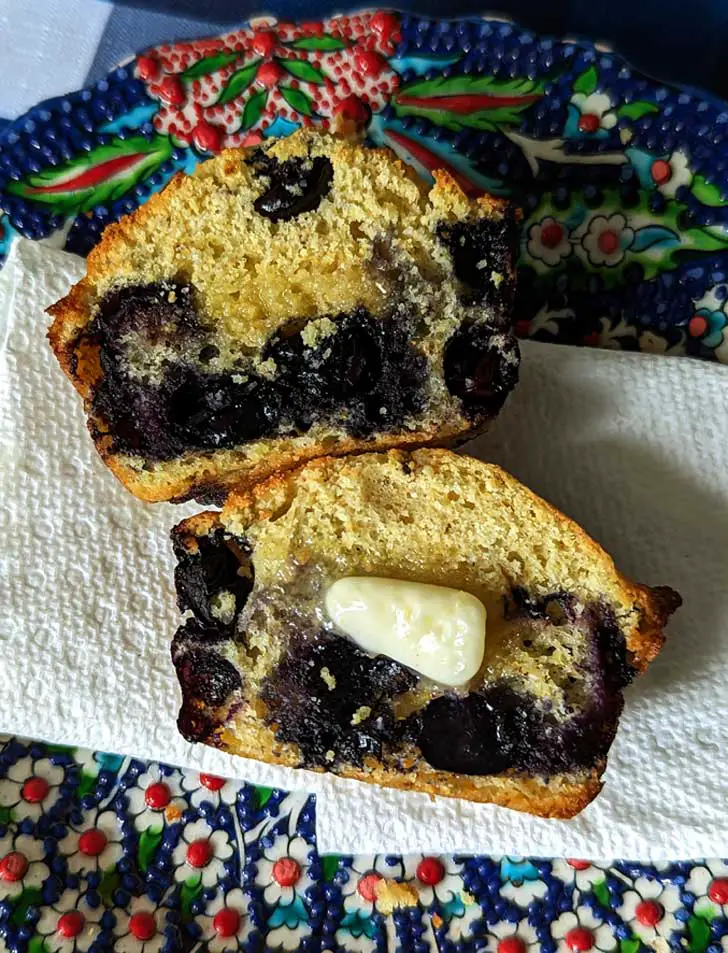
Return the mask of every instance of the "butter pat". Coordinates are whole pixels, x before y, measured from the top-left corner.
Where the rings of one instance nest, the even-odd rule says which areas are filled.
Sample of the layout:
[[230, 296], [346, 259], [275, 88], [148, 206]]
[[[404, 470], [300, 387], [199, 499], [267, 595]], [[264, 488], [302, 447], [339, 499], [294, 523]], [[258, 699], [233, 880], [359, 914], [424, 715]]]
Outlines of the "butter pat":
[[480, 669], [484, 652], [486, 617], [485, 607], [475, 596], [460, 590], [414, 582], [376, 577], [351, 577], [338, 580], [328, 589], [325, 599], [326, 612], [333, 623], [366, 652], [390, 657], [438, 683], [454, 687], [466, 684]]

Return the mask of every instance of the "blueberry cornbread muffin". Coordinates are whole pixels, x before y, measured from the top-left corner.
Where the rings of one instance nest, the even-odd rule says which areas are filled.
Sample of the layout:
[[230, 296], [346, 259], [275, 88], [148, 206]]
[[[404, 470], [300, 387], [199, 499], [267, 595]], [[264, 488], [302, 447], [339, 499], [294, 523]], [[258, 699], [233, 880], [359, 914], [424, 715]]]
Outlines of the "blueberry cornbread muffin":
[[610, 557], [579, 527], [496, 466], [447, 451], [433, 449], [321, 459], [230, 496], [221, 513], [201, 513], [174, 529], [178, 604], [187, 617], [173, 639], [172, 656], [184, 697], [178, 723], [183, 736], [248, 757], [401, 788], [495, 803], [545, 816], [571, 817], [596, 796], [623, 704], [622, 691], [661, 650], [665, 621], [681, 601], [675, 591], [633, 584], [616, 570]]
[[318, 456], [401, 446], [456, 442], [474, 434], [496, 415], [517, 379], [518, 353], [509, 318], [514, 276], [515, 212], [491, 196], [470, 200], [448, 174], [439, 173], [431, 190], [387, 150], [372, 149], [320, 132], [304, 131], [257, 148], [227, 151], [170, 184], [136, 212], [108, 228], [88, 259], [87, 276], [51, 309], [50, 342], [62, 366], [84, 398], [92, 435], [103, 459], [129, 490], [144, 500], [215, 499], [233, 484], [254, 482]]

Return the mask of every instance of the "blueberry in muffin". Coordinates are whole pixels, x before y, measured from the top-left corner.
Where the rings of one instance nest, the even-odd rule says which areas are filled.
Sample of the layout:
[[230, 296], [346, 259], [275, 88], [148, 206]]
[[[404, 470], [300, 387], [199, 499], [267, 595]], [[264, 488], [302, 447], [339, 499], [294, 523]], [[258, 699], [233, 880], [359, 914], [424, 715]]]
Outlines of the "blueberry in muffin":
[[499, 468], [446, 450], [427, 449], [323, 458], [230, 495], [221, 513], [202, 513], [183, 522], [173, 532], [178, 600], [186, 619], [173, 639], [172, 656], [183, 694], [178, 726], [183, 735], [251, 758], [407, 789], [494, 803], [544, 816], [571, 817], [597, 795], [623, 705], [623, 690], [662, 649], [664, 624], [681, 599], [672, 589], [641, 586], [620, 575], [609, 556], [575, 524]]
[[250, 484], [319, 456], [409, 446], [452, 443], [471, 437], [495, 417], [517, 380], [519, 359], [510, 319], [517, 233], [515, 212], [490, 196], [470, 200], [447, 173], [437, 173], [430, 189], [387, 150], [372, 149], [320, 132], [302, 131], [256, 148], [226, 151], [186, 176], [179, 174], [144, 206], [108, 229], [88, 259], [87, 276], [49, 311], [55, 317], [49, 335], [55, 354], [85, 401], [90, 432], [103, 459], [129, 490], [146, 501], [214, 498], [236, 483]]

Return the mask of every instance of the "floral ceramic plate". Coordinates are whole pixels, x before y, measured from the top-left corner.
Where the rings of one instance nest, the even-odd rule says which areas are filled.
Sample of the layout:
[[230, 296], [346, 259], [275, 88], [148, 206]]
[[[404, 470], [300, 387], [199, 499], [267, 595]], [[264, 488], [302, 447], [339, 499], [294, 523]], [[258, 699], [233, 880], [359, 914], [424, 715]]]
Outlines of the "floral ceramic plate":
[[[340, 115], [366, 124], [370, 142], [389, 145], [424, 175], [444, 165], [470, 193], [486, 190], [510, 196], [524, 207], [518, 311], [520, 333], [544, 340], [668, 352], [728, 361], [728, 174], [725, 155], [728, 109], [724, 103], [649, 81], [614, 54], [589, 44], [541, 38], [498, 20], [437, 21], [377, 11], [300, 25], [263, 19], [221, 37], [154, 48], [86, 90], [40, 104], [8, 127], [0, 138], [0, 257], [17, 233], [38, 240], [52, 235], [70, 250], [86, 254], [107, 224], [141, 204], [179, 169], [188, 169], [224, 147], [289, 133], [300, 124], [330, 125]], [[728, 865], [720, 861], [678, 862], [656, 867], [629, 863], [458, 856], [325, 856], [316, 852], [314, 799], [109, 755], [14, 739], [0, 740], [0, 950], [39, 953], [304, 950], [416, 953], [505, 953], [657, 950], [728, 951]]]
[[433, 20], [379, 10], [301, 25], [264, 18], [222, 36], [150, 49], [88, 89], [38, 105], [8, 127], [0, 139], [0, 205], [5, 248], [16, 232], [36, 239], [61, 230], [67, 249], [86, 254], [105, 225], [138, 206], [180, 169], [188, 169], [224, 147], [257, 142], [264, 136], [285, 135], [301, 124], [328, 126], [340, 115], [365, 122], [370, 142], [388, 145], [425, 176], [438, 166], [446, 166], [469, 193], [485, 190], [510, 197], [524, 208], [517, 308], [519, 333], [543, 340], [675, 353], [728, 361], [727, 299], [728, 283], [728, 105], [716, 99], [660, 84], [640, 75], [614, 53], [589, 43], [540, 37], [499, 19]]
[[[38, 953], [117, 950], [121, 953], [172, 953], [176, 951], [339, 951], [409, 953], [580, 953], [588, 950], [627, 953], [674, 950], [715, 953], [728, 949], [728, 864], [718, 861], [659, 865], [473, 856], [319, 856], [316, 850], [314, 798], [240, 783], [155, 763], [7, 738], [0, 741], [0, 949]], [[389, 891], [375, 890], [382, 879], [391, 882]]]

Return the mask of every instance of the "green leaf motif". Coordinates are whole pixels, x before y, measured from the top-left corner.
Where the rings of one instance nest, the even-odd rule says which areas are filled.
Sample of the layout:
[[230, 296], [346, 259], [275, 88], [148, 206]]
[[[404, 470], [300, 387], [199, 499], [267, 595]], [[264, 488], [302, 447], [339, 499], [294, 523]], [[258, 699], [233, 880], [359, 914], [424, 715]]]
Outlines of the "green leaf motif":
[[138, 854], [138, 860], [139, 866], [142, 872], [146, 872], [154, 856], [163, 836], [163, 827], [149, 828], [142, 833], [139, 841]]
[[544, 88], [541, 82], [525, 78], [503, 79], [492, 76], [458, 75], [449, 77], [440, 76], [424, 80], [420, 79], [401, 87], [397, 93], [397, 97], [434, 97], [455, 96], [461, 94], [481, 94], [496, 97], [519, 97], [532, 94], [542, 96]]
[[620, 940], [619, 949], [620, 953], [639, 953], [640, 947], [640, 940], [635, 937], [631, 937], [633, 938]]
[[601, 905], [609, 910], [610, 906], [610, 900], [608, 888], [605, 880], [600, 881], [595, 883], [592, 888], [594, 894]]
[[659, 112], [658, 108], [655, 104], [644, 101], [635, 101], [630, 103], [624, 104], [617, 109], [616, 113], [619, 118], [626, 118], [635, 121], [649, 114], [654, 114]]
[[687, 229], [682, 233], [683, 243], [680, 250], [716, 251], [728, 249], [728, 231], [720, 226], [707, 226]]
[[99, 205], [107, 204], [118, 199], [172, 156], [173, 145], [167, 136], [155, 135], [149, 140], [142, 136], [133, 136], [127, 139], [116, 139], [70, 160], [62, 165], [29, 175], [24, 179], [8, 183], [6, 187], [8, 191], [25, 199], [50, 206], [55, 213], [74, 214], [88, 211]]
[[202, 893], [202, 889], [201, 877], [198, 875], [187, 879], [182, 886], [180, 896], [180, 908], [183, 922], [192, 919], [191, 905], [194, 901]]
[[494, 132], [503, 125], [516, 125], [520, 122], [521, 114], [543, 96], [544, 83], [523, 78], [504, 80], [489, 76], [459, 75], [451, 77], [438, 77], [428, 80], [419, 80], [400, 88], [393, 98], [392, 105], [397, 116], [421, 116], [454, 132], [470, 127]]
[[108, 908], [113, 908], [115, 905], [113, 899], [113, 894], [121, 886], [121, 876], [117, 871], [105, 872], [102, 876], [98, 889], [98, 892], [104, 905]]
[[7, 825], [12, 819], [12, 811], [10, 807], [0, 806], [0, 824]]
[[312, 100], [304, 91], [287, 87], [280, 86], [280, 91], [285, 101], [295, 110], [299, 113], [308, 116], [313, 115]]
[[596, 91], [598, 83], [598, 74], [596, 69], [593, 65], [578, 76], [573, 86], [574, 92], [589, 96]]
[[273, 793], [273, 789], [265, 786], [255, 786], [255, 802], [258, 809], [262, 808], [270, 799]]
[[26, 915], [29, 907], [42, 905], [42, 890], [35, 887], [26, 887], [20, 894], [14, 902], [13, 910], [11, 915], [10, 922], [16, 926], [22, 926], [26, 921]]
[[45, 743], [44, 746], [46, 750], [49, 754], [67, 754], [72, 757], [74, 756], [75, 748], [66, 745], [49, 743]]
[[184, 80], [193, 80], [203, 76], [208, 75], [233, 62], [239, 58], [239, 54], [235, 52], [222, 53], [204, 57], [180, 74], [180, 78]]
[[694, 196], [703, 204], [713, 207], [722, 207], [728, 205], [728, 199], [724, 198], [719, 188], [715, 184], [708, 182], [704, 176], [700, 175], [695, 175], [691, 189]]
[[81, 774], [79, 784], [76, 793], [76, 797], [79, 799], [92, 792], [96, 786], [97, 776], [92, 774], [89, 772], [84, 770]]
[[224, 105], [236, 98], [252, 83], [256, 75], [261, 61], [257, 60], [234, 72], [221, 92], [216, 103], [218, 105]]
[[340, 856], [335, 854], [330, 855], [325, 855], [320, 858], [324, 882], [331, 882], [339, 868], [339, 864]]
[[27, 949], [28, 953], [49, 953], [48, 947], [42, 937], [36, 935], [29, 941]]
[[313, 36], [303, 37], [292, 42], [287, 45], [294, 49], [318, 51], [333, 51], [347, 48], [351, 45], [341, 38], [333, 36], [329, 34], [324, 34], [319, 36]]
[[687, 927], [688, 941], [687, 949], [692, 953], [704, 953], [710, 943], [711, 938], [709, 921], [705, 917], [691, 916], [688, 921]]
[[279, 65], [291, 75], [302, 81], [317, 85], [321, 85], [325, 83], [326, 75], [320, 70], [306, 60], [279, 58], [277, 61]]
[[243, 113], [241, 124], [241, 129], [245, 130], [250, 128], [256, 124], [260, 118], [267, 102], [268, 90], [261, 90], [250, 96], [246, 103]]

